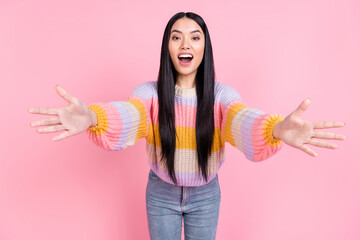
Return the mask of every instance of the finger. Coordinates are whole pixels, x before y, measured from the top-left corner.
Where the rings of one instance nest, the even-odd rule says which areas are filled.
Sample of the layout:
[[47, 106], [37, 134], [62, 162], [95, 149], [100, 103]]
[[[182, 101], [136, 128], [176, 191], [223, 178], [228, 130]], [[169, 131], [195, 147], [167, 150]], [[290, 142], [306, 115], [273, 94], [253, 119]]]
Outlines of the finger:
[[74, 103], [75, 99], [72, 95], [71, 95], [64, 89], [60, 86], [58, 85], [56, 85], [56, 90], [59, 95], [63, 98], [70, 103]]
[[55, 126], [51, 126], [46, 128], [41, 128], [37, 129], [37, 132], [40, 133], [44, 133], [55, 132], [60, 131], [65, 129], [66, 128], [62, 125], [53, 125]]
[[315, 157], [319, 156], [316, 154], [318, 153], [316, 153], [311, 149], [308, 147], [304, 145], [302, 145], [298, 148], [300, 149], [312, 156]]
[[344, 140], [346, 140], [346, 136], [338, 134], [326, 132], [320, 132], [314, 131], [313, 137], [317, 138], [326, 139]]
[[31, 108], [27, 110], [29, 111], [27, 112], [38, 114], [55, 115], [59, 114], [58, 113], [58, 109], [52, 108]]
[[335, 144], [330, 143], [322, 141], [315, 139], [311, 139], [308, 143], [312, 145], [325, 148], [336, 149], [337, 147], [337, 145]]
[[308, 98], [304, 100], [292, 114], [296, 116], [296, 117], [300, 117], [306, 109], [310, 106], [310, 102], [311, 102], [310, 98]]
[[70, 132], [71, 131], [66, 131], [68, 132], [65, 132], [53, 138], [52, 141], [58, 141], [66, 138], [72, 135]]
[[314, 122], [314, 128], [317, 129], [331, 128], [336, 127], [344, 127], [345, 125], [345, 123], [340, 121], [317, 121], [319, 122]]
[[31, 127], [40, 126], [53, 125], [58, 124], [60, 123], [60, 119], [58, 118], [49, 118], [51, 119], [46, 119], [38, 121], [32, 122], [30, 125]]

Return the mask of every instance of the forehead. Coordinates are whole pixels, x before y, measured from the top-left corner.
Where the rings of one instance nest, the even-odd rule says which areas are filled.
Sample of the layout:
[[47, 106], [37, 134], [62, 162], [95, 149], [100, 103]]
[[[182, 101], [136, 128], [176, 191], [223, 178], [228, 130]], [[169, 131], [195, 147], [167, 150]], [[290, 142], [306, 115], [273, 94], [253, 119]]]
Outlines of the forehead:
[[203, 32], [199, 24], [197, 24], [197, 22], [189, 18], [184, 18], [186, 17], [179, 19], [172, 25], [171, 32], [175, 29], [182, 32], [183, 33], [188, 34], [193, 31], [195, 30], [199, 30], [202, 34]]

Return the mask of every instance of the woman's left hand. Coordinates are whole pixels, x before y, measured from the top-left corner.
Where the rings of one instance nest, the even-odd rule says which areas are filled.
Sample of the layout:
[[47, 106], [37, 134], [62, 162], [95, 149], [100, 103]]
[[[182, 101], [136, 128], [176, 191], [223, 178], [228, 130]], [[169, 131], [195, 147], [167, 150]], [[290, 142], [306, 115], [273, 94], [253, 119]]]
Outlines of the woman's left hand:
[[314, 131], [314, 129], [320, 129], [337, 127], [341, 127], [345, 126], [345, 122], [335, 121], [324, 121], [314, 122], [308, 121], [301, 119], [301, 115], [310, 105], [311, 99], [306, 99], [300, 104], [298, 108], [285, 118], [283, 121], [279, 122], [274, 126], [273, 135], [276, 138], [283, 140], [286, 144], [304, 151], [310, 155], [315, 157], [318, 155], [314, 151], [304, 144], [310, 144], [316, 146], [325, 148], [336, 149], [338, 145], [318, 140], [319, 139], [325, 139], [346, 140], [346, 136], [338, 134], [328, 132], [324, 132]]

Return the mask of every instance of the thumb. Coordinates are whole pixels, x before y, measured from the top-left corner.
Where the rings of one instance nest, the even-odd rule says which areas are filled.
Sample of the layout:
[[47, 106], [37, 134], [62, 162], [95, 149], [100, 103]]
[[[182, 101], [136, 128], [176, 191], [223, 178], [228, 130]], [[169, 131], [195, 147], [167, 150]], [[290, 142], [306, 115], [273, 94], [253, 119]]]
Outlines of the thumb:
[[300, 117], [306, 109], [310, 106], [311, 102], [311, 100], [312, 99], [308, 98], [304, 100], [292, 114], [297, 117]]

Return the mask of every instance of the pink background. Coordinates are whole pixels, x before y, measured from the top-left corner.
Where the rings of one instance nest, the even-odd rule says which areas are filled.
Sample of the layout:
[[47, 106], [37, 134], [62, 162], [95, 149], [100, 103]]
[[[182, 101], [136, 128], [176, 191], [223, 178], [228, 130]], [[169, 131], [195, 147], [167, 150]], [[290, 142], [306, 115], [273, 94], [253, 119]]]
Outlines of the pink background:
[[84, 239], [88, 240], [149, 239], [146, 219], [145, 192], [149, 170], [144, 138], [133, 146], [118, 152], [108, 152], [96, 146], [83, 133], [56, 143], [50, 140], [60, 133], [38, 134], [28, 124], [45, 117], [26, 113], [29, 107], [61, 107], [68, 104], [55, 93], [55, 85], [59, 84], [72, 94], [88, 104], [100, 101], [125, 100], [136, 86], [145, 81], [156, 80], [159, 67], [161, 40], [167, 21], [178, 11], [193, 11], [203, 17], [209, 29], [213, 46], [217, 80], [235, 87], [248, 106], [268, 112], [288, 115], [307, 97], [312, 98], [312, 104], [302, 117], [308, 120], [338, 120], [348, 123], [344, 128], [326, 130], [347, 135], [348, 141], [336, 141], [340, 149], [332, 150], [309, 146], [320, 155], [316, 158], [287, 145], [276, 155], [258, 164], [245, 159], [244, 154], [227, 143], [226, 153], [227, 159], [219, 173], [222, 197], [217, 235], [217, 239], [276, 240], [329, 240], [360, 239], [360, 172], [359, 143], [360, 17], [360, 0], [330, 1], [197, 1], [109, 1], [91, 1], [1, 0], [0, 5], [0, 68], [1, 90], [0, 199], [0, 240], [43, 240]]

